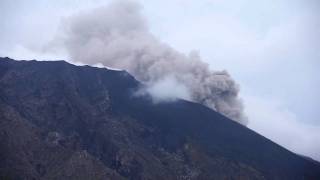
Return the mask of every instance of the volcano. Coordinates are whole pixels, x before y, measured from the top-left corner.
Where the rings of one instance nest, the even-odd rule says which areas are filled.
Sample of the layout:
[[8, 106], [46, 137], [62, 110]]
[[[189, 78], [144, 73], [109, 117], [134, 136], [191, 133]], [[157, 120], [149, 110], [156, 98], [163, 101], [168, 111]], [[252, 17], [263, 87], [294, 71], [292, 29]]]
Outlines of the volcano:
[[266, 138], [211, 109], [199, 104], [180, 99], [172, 102], [154, 103], [149, 95], [138, 96], [134, 93], [144, 85], [125, 71], [85, 66], [76, 66], [63, 61], [16, 61], [9, 58], [0, 58], [0, 179], [144, 179], [260, 179], [320, 179], [320, 163], [311, 159], [293, 153]]

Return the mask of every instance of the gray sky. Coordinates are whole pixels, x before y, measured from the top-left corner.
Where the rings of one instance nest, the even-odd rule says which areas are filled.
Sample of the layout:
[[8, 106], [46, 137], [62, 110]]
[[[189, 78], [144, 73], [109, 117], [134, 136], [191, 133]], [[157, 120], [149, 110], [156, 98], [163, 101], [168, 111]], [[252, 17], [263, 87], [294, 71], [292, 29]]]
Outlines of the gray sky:
[[[211, 68], [217, 70], [226, 69], [241, 86], [241, 96], [244, 101], [247, 114], [250, 122], [249, 127], [278, 143], [295, 152], [311, 156], [320, 160], [320, 113], [316, 107], [320, 106], [319, 98], [320, 72], [320, 3], [316, 0], [205, 0], [201, 1], [183, 0], [164, 0], [160, 1], [140, 0], [143, 7], [143, 12], [149, 23], [152, 33], [157, 37], [181, 52], [188, 53], [192, 50], [197, 50], [205, 61], [210, 64]], [[20, 59], [69, 59], [62, 51], [42, 51], [59, 31], [60, 21], [72, 14], [106, 4], [111, 1], [93, 0], [71, 0], [67, 1], [59, 0], [52, 1], [38, 0], [0, 0], [0, 56], [8, 56]]]

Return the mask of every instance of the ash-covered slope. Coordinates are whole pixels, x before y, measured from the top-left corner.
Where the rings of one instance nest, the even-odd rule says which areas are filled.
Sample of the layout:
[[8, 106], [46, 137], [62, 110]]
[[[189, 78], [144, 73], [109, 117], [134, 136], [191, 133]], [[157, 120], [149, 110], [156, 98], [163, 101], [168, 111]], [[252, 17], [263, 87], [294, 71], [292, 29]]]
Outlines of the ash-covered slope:
[[62, 61], [47, 62], [27, 61], [15, 61], [8, 58], [0, 58], [0, 179], [320, 179], [320, 164], [297, 155], [285, 149], [243, 126], [202, 105], [182, 100], [168, 103], [153, 104], [149, 97], [137, 97], [132, 94], [141, 85], [133, 77], [124, 71], [116, 71], [86, 66], [78, 67]]

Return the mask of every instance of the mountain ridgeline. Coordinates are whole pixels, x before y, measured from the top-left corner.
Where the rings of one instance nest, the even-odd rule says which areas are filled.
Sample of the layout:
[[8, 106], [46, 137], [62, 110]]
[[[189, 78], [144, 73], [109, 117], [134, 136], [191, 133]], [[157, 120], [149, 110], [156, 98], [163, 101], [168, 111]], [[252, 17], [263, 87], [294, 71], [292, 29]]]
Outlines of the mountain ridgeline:
[[63, 61], [17, 61], [7, 58], [0, 58], [0, 179], [128, 179], [132, 180], [139, 179], [147, 180], [168, 179], [268, 179], [320, 179], [320, 163], [298, 155], [291, 152], [249, 129], [202, 105], [184, 100], [154, 104], [149, 96], [136, 96], [135, 92], [143, 85], [125, 71], [118, 71], [87, 66], [76, 66]]

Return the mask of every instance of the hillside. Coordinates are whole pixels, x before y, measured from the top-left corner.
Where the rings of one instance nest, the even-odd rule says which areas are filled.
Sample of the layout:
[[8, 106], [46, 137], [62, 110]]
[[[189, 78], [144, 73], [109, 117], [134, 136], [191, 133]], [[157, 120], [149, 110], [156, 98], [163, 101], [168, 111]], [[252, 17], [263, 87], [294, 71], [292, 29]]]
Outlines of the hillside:
[[17, 61], [7, 58], [0, 58], [0, 179], [291, 179], [320, 179], [320, 164], [315, 161], [299, 156], [291, 152], [249, 129], [202, 105], [182, 100], [156, 104], [147, 96], [135, 96], [134, 93], [142, 84], [125, 71], [119, 71], [87, 66], [76, 66], [63, 61]]

